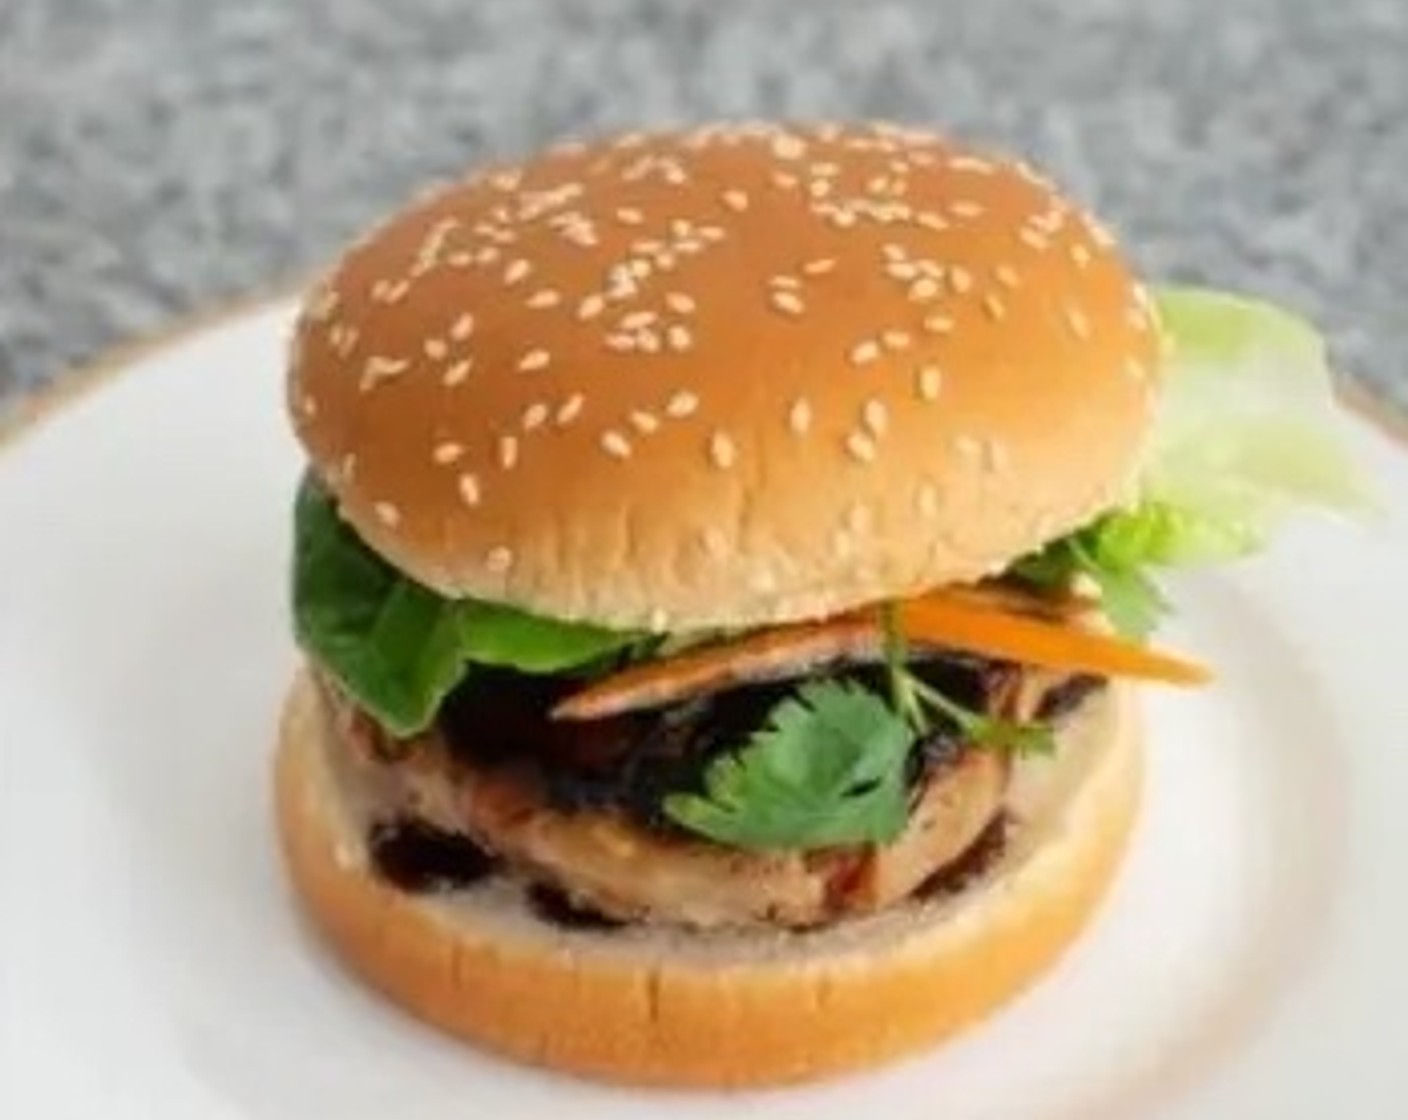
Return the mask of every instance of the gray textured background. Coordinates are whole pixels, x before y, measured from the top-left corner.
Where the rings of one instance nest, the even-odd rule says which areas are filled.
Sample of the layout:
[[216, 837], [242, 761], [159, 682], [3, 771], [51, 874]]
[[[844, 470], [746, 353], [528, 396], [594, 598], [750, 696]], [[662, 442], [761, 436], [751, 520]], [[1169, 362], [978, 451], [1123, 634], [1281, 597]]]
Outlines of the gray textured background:
[[0, 407], [116, 340], [163, 326], [202, 306], [303, 274], [360, 226], [429, 178], [572, 131], [721, 115], [885, 116], [939, 126], [1031, 155], [1106, 215], [1150, 273], [1260, 290], [1309, 313], [1330, 331], [1341, 364], [1408, 406], [1408, 279], [1408, 3], [1403, 0], [899, 0], [871, 3], [812, 0], [464, 0], [287, 2], [283, 0], [0, 0]]

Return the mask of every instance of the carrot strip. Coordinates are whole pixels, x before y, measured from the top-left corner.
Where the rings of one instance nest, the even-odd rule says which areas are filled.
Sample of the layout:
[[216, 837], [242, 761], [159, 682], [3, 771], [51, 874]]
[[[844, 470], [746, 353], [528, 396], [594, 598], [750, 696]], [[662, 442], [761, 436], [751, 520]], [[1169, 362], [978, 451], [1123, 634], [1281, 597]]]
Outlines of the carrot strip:
[[[776, 627], [627, 668], [566, 697], [551, 710], [553, 718], [575, 720], [599, 719], [646, 707], [655, 707], [738, 683], [773, 679], [838, 661], [879, 656], [884, 647], [885, 627], [882, 612], [871, 608], [821, 621]], [[1020, 609], [1019, 592], [996, 594], [980, 588], [952, 588], [899, 603], [895, 609], [900, 631], [909, 641], [1059, 670], [1146, 679], [1181, 685], [1202, 684], [1212, 677], [1208, 670], [1197, 663], [1068, 622], [1037, 617]]]
[[1120, 677], [1134, 677], [1181, 685], [1203, 684], [1212, 678], [1209, 670], [1200, 664], [1106, 634], [1022, 615], [939, 592], [897, 604], [898, 627], [908, 639], [1042, 667]]

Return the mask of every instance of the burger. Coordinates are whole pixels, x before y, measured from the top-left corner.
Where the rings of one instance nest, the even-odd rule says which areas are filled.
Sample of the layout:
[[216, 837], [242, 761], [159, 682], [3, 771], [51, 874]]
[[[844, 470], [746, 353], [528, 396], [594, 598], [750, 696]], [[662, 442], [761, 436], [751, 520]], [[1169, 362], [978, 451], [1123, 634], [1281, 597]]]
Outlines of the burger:
[[[1353, 488], [1332, 445], [1279, 405], [1238, 410], [1226, 401], [1328, 400], [1322, 350], [1303, 324], [1256, 302], [1187, 290], [1148, 295], [1104, 226], [1027, 165], [930, 134], [886, 125], [724, 125], [572, 143], [438, 187], [352, 246], [307, 296], [292, 339], [287, 407], [309, 462], [295, 499], [294, 625], [306, 659], [283, 712], [275, 776], [278, 827], [292, 885], [328, 942], [353, 970], [406, 1009], [467, 1041], [529, 1063], [613, 1081], [690, 1087], [790, 1082], [869, 1066], [934, 1043], [990, 1013], [1048, 971], [1096, 913], [1120, 865], [1140, 803], [1141, 743], [1135, 692], [1140, 683], [1200, 684], [1208, 671], [1146, 641], [1166, 603], [1157, 569], [1250, 552], [1292, 502], [1343, 502]], [[1295, 427], [1296, 471], [1274, 470]]]

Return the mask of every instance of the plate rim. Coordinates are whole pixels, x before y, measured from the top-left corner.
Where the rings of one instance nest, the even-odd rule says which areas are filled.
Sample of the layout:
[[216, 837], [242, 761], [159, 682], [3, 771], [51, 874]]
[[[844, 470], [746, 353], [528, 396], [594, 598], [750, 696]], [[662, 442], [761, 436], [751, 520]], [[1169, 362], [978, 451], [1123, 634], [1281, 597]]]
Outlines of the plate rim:
[[[139, 332], [99, 350], [94, 356], [75, 363], [34, 390], [22, 391], [16, 399], [0, 409], [0, 456], [16, 447], [27, 437], [138, 365], [166, 350], [301, 297], [309, 282], [297, 281], [251, 292], [192, 312], [150, 332]], [[1362, 378], [1336, 370], [1336, 395], [1347, 410], [1402, 448], [1408, 449], [1408, 411], [1397, 406], [1385, 391], [1376, 388]]]

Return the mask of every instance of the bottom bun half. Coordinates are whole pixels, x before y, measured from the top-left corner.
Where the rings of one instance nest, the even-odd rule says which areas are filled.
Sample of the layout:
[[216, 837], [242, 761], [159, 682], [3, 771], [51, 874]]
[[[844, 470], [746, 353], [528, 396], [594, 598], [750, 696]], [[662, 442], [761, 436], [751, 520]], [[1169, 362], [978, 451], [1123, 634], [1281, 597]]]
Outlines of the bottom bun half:
[[371, 868], [365, 841], [367, 824], [339, 778], [337, 742], [310, 677], [304, 674], [286, 700], [276, 765], [276, 803], [284, 853], [294, 887], [324, 935], [352, 968], [397, 1003], [452, 1034], [522, 1061], [604, 1080], [672, 1086], [747, 1086], [798, 1081], [872, 1066], [935, 1043], [997, 1008], [1050, 968], [1090, 919], [1121, 862], [1138, 804], [1142, 757], [1132, 690], [1117, 684], [1094, 696], [1064, 725], [1056, 758], [1023, 761], [1015, 775], [1008, 808], [1011, 823], [1003, 855], [961, 891], [815, 931], [751, 930], [703, 933], [649, 926], [580, 930], [549, 924], [527, 904], [522, 886], [506, 875], [456, 893], [412, 895], [384, 883]]

